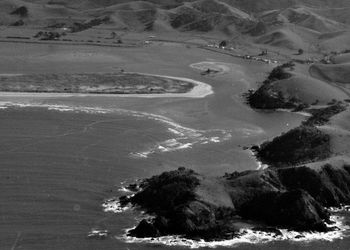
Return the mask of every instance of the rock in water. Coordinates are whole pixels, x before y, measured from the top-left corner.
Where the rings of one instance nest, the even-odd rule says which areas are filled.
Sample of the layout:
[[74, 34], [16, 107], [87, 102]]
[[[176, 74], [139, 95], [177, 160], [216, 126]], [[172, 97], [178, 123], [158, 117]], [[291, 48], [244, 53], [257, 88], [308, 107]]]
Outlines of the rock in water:
[[143, 238], [156, 237], [160, 236], [160, 234], [156, 227], [151, 223], [144, 219], [138, 224], [138, 226], [134, 229], [130, 230], [128, 233], [128, 235], [139, 238]]

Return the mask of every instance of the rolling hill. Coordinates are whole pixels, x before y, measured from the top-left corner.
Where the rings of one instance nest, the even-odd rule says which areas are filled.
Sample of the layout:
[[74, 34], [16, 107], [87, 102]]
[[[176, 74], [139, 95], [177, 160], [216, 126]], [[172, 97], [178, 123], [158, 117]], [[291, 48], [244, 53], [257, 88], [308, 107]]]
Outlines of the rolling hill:
[[[12, 0], [1, 0], [0, 5], [0, 24], [4, 26], [21, 26], [43, 28], [57, 24], [78, 22], [85, 23], [95, 19], [104, 19], [109, 21], [102, 24], [109, 29], [122, 30], [136, 32], [150, 31], [155, 32], [197, 32], [202, 33], [213, 32], [229, 39], [234, 35], [239, 40], [260, 45], [267, 45], [282, 49], [293, 50], [301, 48], [318, 53], [320, 49], [329, 51], [340, 46], [344, 50], [349, 42], [349, 28], [350, 19], [346, 12], [350, 7], [350, 2], [346, 0], [257, 0], [152, 0], [135, 1], [121, 0], [103, 0], [99, 1], [91, 0]], [[21, 6], [25, 6], [28, 10], [28, 15], [24, 16], [10, 14]]]

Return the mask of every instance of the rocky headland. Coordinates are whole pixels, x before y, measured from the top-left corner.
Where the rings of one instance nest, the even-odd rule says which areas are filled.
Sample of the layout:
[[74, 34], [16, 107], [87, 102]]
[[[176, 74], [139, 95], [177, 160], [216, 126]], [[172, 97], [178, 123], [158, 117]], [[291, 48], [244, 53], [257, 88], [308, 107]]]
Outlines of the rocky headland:
[[[128, 231], [128, 235], [140, 238], [157, 237], [171, 235], [181, 235], [187, 238], [196, 239], [203, 239], [207, 241], [230, 239], [238, 235], [242, 222], [250, 223], [252, 228], [272, 232], [277, 235], [281, 233], [278, 228], [284, 228], [297, 231], [308, 231], [323, 232], [334, 230], [331, 226], [330, 214], [327, 208], [350, 203], [350, 165], [345, 165], [339, 169], [326, 164], [319, 169], [312, 169], [304, 166], [295, 168], [269, 168], [265, 170], [257, 171], [236, 172], [220, 177], [209, 179], [190, 170], [181, 168], [175, 171], [167, 172], [146, 180], [142, 184], [142, 189], [132, 197], [122, 197], [121, 200], [124, 205], [130, 203], [134, 206], [146, 211], [152, 218], [143, 220], [133, 229]], [[222, 191], [215, 194], [222, 199], [229, 199], [225, 202], [231, 206], [212, 202], [212, 197], [204, 195], [199, 190], [210, 188], [213, 184], [222, 186]]]
[[291, 62], [276, 66], [269, 74], [266, 80], [262, 84], [256, 91], [250, 90], [247, 94], [247, 102], [252, 108], [259, 109], [301, 109], [307, 105], [295, 96], [289, 95], [279, 89], [275, 87], [275, 83], [282, 80], [288, 79], [292, 77], [291, 71], [295, 65]]
[[[331, 215], [329, 208], [350, 204], [350, 165], [345, 164], [338, 166], [322, 163], [322, 160], [332, 157], [331, 136], [318, 127], [328, 123], [332, 117], [347, 109], [347, 104], [338, 103], [325, 108], [309, 110], [312, 116], [296, 128], [272, 140], [254, 148], [258, 158], [269, 165], [268, 169], [228, 173], [221, 177], [207, 177], [182, 167], [177, 170], [163, 173], [144, 180], [134, 195], [120, 197], [121, 206], [131, 205], [144, 211], [152, 217], [142, 220], [135, 228], [128, 231], [128, 235], [139, 238], [144, 238], [174, 235], [180, 235], [192, 239], [202, 239], [209, 241], [229, 239], [238, 236], [243, 224], [254, 230], [269, 232], [277, 235], [281, 234], [280, 228], [303, 232], [324, 232], [338, 230], [332, 226]], [[318, 167], [311, 167], [304, 165], [310, 162], [319, 162]]]

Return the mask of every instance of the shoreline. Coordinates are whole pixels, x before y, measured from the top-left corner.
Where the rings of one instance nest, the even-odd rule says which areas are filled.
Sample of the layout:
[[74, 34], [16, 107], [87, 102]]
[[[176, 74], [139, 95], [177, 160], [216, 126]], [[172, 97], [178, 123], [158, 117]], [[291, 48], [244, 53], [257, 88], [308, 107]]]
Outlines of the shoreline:
[[273, 233], [256, 230], [249, 228], [242, 228], [239, 230], [239, 234], [231, 239], [211, 241], [206, 241], [202, 239], [195, 240], [186, 238], [180, 235], [142, 238], [138, 238], [126, 235], [128, 231], [135, 228], [125, 229], [125, 233], [120, 236], [115, 236], [115, 238], [130, 244], [146, 244], [163, 245], [169, 247], [183, 247], [191, 249], [226, 247], [238, 247], [244, 244], [265, 244], [273, 242], [279, 242], [288, 241], [295, 244], [300, 243], [308, 243], [316, 241], [331, 242], [335, 240], [341, 239], [345, 236], [345, 232], [350, 228], [345, 223], [345, 217], [334, 212], [331, 217], [338, 229], [333, 231], [325, 232], [300, 232], [284, 229], [278, 229], [281, 231], [281, 235], [277, 235]]
[[[83, 97], [90, 96], [113, 97], [123, 97], [146, 98], [199, 98], [203, 98], [212, 94], [215, 94], [210, 84], [188, 78], [181, 77], [177, 77], [165, 75], [160, 75], [143, 73], [135, 72], [124, 72], [130, 74], [138, 74], [148, 76], [152, 76], [165, 78], [175, 80], [187, 82], [194, 84], [194, 86], [189, 92], [183, 93], [169, 93], [147, 94], [107, 94], [85, 93], [63, 93], [49, 92], [14, 92], [0, 91], [0, 97], [41, 97], [45, 98], [68, 97]], [[12, 75], [10, 74], [0, 74], [1, 75]]]

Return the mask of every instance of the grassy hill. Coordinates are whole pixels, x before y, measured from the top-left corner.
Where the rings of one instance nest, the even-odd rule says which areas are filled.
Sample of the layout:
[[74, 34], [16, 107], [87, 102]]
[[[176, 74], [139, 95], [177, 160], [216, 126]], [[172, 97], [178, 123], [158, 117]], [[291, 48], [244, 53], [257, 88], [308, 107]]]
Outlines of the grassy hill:
[[[0, 4], [0, 25], [9, 27], [20, 26], [27, 28], [45, 28], [58, 24], [88, 23], [92, 20], [106, 18], [107, 22], [103, 22], [101, 27], [118, 31], [142, 32], [146, 31], [159, 32], [187, 32], [204, 33], [211, 32], [220, 36], [224, 39], [233, 39], [260, 46], [269, 46], [285, 50], [294, 50], [302, 48], [311, 52], [331, 51], [339, 47], [345, 50], [350, 38], [349, 32], [350, 19], [346, 12], [350, 7], [350, 2], [346, 0], [262, 0], [258, 1], [252, 0], [149, 0], [138, 1], [118, 0], [76, 0], [72, 1], [64, 0], [2, 0]], [[29, 12], [26, 16], [11, 13], [24, 6]], [[98, 28], [99, 24], [92, 27]]]

